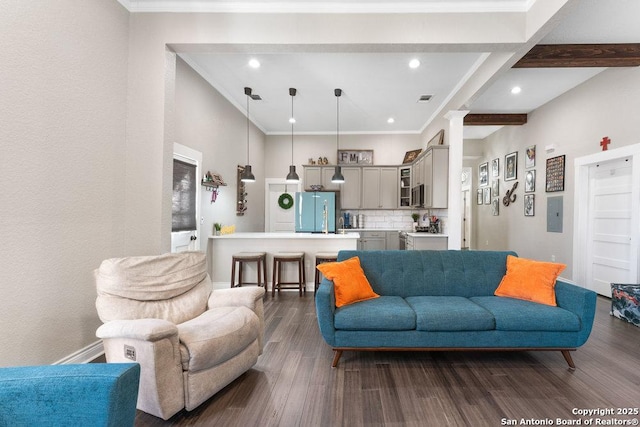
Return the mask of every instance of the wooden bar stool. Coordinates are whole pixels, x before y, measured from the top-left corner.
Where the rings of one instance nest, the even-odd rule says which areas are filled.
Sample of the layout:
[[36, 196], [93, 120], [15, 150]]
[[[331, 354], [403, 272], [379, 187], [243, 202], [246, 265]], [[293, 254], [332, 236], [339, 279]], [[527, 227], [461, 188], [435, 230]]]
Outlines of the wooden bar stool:
[[[306, 294], [306, 278], [304, 262], [305, 258], [304, 252], [279, 252], [273, 255], [272, 284], [272, 296], [275, 296], [275, 291], [286, 288], [295, 288], [289, 285], [295, 285], [299, 290], [300, 297], [304, 291]], [[282, 263], [298, 263], [298, 282], [282, 282]]]
[[[265, 293], [267, 289], [266, 254], [266, 252], [240, 252], [232, 255], [232, 264], [231, 287], [239, 287], [245, 284], [256, 284], [265, 288]], [[257, 272], [257, 282], [247, 282], [243, 281], [243, 262], [256, 262]], [[236, 262], [238, 265], [238, 284], [235, 283], [236, 271]]]
[[[315, 254], [315, 265], [316, 267], [320, 264], [327, 262], [337, 262], [337, 252], [319, 252]], [[320, 278], [321, 272], [315, 267], [314, 293], [316, 292], [319, 286], [320, 282]]]

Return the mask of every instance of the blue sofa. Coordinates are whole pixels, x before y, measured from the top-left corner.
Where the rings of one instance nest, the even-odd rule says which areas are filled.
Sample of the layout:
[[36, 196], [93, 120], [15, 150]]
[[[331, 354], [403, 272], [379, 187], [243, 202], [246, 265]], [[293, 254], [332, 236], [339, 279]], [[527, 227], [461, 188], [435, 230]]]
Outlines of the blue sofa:
[[517, 255], [513, 252], [499, 251], [444, 251], [339, 251], [338, 262], [358, 255], [364, 272], [373, 289], [381, 297], [336, 308], [333, 282], [324, 278], [316, 294], [316, 308], [319, 327], [324, 340], [335, 350], [333, 368], [337, 365], [343, 350], [371, 351], [396, 350], [560, 350], [571, 368], [575, 368], [570, 352], [585, 343], [591, 331], [595, 314], [596, 293], [558, 280], [555, 287], [557, 307], [517, 299], [493, 296], [505, 273], [507, 255]]
[[112, 364], [91, 364], [10, 367], [0, 369], [0, 426], [56, 426], [90, 426], [123, 427], [134, 425], [141, 365], [132, 363]]

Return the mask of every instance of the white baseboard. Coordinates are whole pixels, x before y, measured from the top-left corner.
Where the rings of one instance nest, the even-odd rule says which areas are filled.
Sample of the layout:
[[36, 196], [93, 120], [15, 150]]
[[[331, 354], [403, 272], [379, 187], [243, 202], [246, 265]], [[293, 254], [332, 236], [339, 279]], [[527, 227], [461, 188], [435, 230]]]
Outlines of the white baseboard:
[[65, 357], [53, 363], [54, 365], [69, 364], [79, 364], [88, 363], [100, 356], [104, 354], [104, 348], [102, 340], [99, 340], [86, 347], [77, 351], [72, 354]]

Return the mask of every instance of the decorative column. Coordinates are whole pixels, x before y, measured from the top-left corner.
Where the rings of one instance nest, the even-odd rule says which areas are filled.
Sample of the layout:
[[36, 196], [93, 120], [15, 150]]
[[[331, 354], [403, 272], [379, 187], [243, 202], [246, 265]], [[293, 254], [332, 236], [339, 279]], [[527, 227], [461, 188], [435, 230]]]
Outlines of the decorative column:
[[463, 119], [470, 112], [467, 110], [451, 110], [444, 116], [449, 122], [448, 142], [449, 144], [449, 167], [448, 222], [447, 228], [448, 240], [448, 249], [453, 250], [458, 250], [461, 248], [462, 228], [462, 206], [461, 199], [462, 189], [461, 180], [463, 161]]

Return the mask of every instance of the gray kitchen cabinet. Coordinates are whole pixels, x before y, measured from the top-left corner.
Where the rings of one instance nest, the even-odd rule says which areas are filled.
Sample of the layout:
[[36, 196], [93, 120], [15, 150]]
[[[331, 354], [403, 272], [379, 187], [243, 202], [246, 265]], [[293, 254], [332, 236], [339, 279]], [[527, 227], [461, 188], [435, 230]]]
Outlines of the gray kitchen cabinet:
[[386, 238], [386, 244], [385, 249], [388, 250], [399, 250], [400, 248], [400, 239], [399, 232], [397, 231], [387, 231], [385, 232]]
[[[336, 184], [331, 182], [331, 180], [335, 172], [335, 166], [322, 166], [322, 183], [324, 191], [336, 191], [340, 190], [340, 184]], [[344, 167], [342, 172], [344, 176]], [[346, 183], [346, 177], [345, 180]]]
[[362, 208], [367, 209], [394, 209], [398, 207], [398, 189], [397, 185], [398, 179], [398, 167], [362, 167]]
[[423, 158], [422, 172], [423, 172], [425, 188], [425, 199], [424, 208], [448, 208], [448, 152], [449, 154], [448, 146], [434, 146], [429, 148]]
[[360, 234], [360, 238], [358, 241], [358, 250], [386, 250], [386, 233], [383, 231], [361, 231]]
[[420, 237], [412, 236], [408, 235], [406, 239], [406, 250], [448, 250], [448, 236], [439, 236], [429, 235], [425, 233], [425, 235]]
[[424, 176], [423, 167], [424, 161], [424, 154], [423, 156], [419, 156], [412, 166], [412, 179], [413, 183], [412, 186], [416, 186], [424, 183]]
[[343, 166], [341, 171], [346, 181], [341, 185], [340, 194], [341, 209], [361, 209], [361, 181], [362, 183], [361, 167], [349, 166]]
[[304, 189], [310, 189], [312, 185], [322, 185], [322, 168], [319, 166], [303, 166], [303, 183]]

